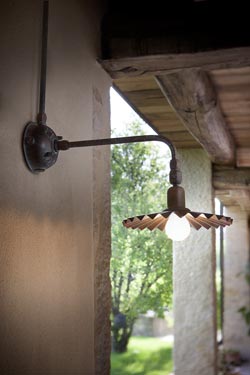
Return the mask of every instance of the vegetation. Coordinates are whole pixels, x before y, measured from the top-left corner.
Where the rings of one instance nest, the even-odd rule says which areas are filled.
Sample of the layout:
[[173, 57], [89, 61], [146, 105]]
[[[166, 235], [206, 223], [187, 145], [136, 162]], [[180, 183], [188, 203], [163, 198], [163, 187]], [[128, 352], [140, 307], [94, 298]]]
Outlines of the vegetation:
[[168, 375], [171, 373], [173, 365], [172, 360], [172, 344], [165, 342], [159, 338], [132, 337], [129, 343], [127, 352], [121, 355], [121, 354], [112, 353], [111, 358], [111, 375]]
[[[171, 302], [172, 290], [172, 244], [165, 234], [157, 230], [153, 232], [146, 231], [128, 230], [121, 225], [122, 219], [128, 217], [166, 208], [166, 192], [167, 188], [166, 165], [166, 160], [159, 155], [159, 148], [151, 143], [135, 143], [125, 145], [113, 146], [112, 151], [112, 248], [111, 271], [112, 295], [112, 326], [113, 350], [120, 353], [125, 352], [131, 335], [134, 323], [139, 314], [145, 313], [150, 309], [155, 311], [159, 316], [163, 316], [164, 311]], [[127, 129], [135, 135], [142, 134], [141, 123], [135, 122]], [[127, 133], [118, 135], [126, 136]]]

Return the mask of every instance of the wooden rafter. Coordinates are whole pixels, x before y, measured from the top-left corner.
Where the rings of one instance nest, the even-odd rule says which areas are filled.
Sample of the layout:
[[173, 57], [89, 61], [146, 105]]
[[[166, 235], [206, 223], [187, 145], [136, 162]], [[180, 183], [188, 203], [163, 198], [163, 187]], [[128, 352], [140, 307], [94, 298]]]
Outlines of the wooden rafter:
[[246, 190], [250, 190], [250, 168], [243, 168], [225, 167], [216, 165], [213, 169], [213, 185], [215, 189], [220, 190], [234, 190], [232, 189], [240, 190], [238, 189]]
[[180, 72], [169, 75], [155, 77], [159, 86], [170, 104], [182, 121], [185, 126], [192, 135], [203, 147], [207, 152], [213, 162], [220, 164], [234, 164], [235, 148], [233, 139], [227, 127], [219, 106], [214, 89], [207, 73], [199, 69], [194, 69], [190, 70], [184, 70]]
[[237, 167], [250, 167], [250, 148], [238, 148], [236, 151], [236, 163]]
[[151, 55], [132, 57], [121, 57], [99, 60], [104, 69], [109, 73], [112, 78], [133, 77], [147, 75], [163, 75], [179, 71], [183, 69], [197, 68], [201, 68], [208, 71], [217, 69], [221, 69], [245, 67], [250, 65], [250, 47], [240, 47], [236, 48], [231, 48], [192, 53], [168, 53], [156, 55]]
[[244, 211], [250, 212], [250, 191], [246, 189], [247, 190], [241, 189], [236, 189], [232, 190], [215, 190], [215, 197], [219, 199], [223, 204], [225, 206], [240, 206], [240, 208]]
[[215, 196], [226, 206], [240, 206], [243, 211], [250, 212], [250, 168], [242, 168], [226, 167], [215, 165], [213, 167], [213, 186], [215, 190]]

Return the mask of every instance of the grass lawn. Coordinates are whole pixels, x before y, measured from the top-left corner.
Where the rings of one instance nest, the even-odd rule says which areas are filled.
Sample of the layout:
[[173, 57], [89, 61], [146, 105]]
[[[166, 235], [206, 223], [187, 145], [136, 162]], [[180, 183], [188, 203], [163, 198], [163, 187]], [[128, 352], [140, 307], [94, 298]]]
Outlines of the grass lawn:
[[112, 353], [111, 358], [111, 375], [167, 375], [171, 373], [173, 364], [172, 359], [172, 343], [166, 342], [159, 338], [137, 337], [132, 337], [130, 340], [127, 352], [122, 354]]

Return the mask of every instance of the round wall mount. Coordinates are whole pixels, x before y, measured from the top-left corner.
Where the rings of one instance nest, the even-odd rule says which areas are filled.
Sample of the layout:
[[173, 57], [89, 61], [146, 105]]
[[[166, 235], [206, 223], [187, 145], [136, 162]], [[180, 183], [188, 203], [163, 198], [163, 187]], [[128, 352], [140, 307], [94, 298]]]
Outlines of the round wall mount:
[[24, 157], [27, 165], [31, 172], [36, 173], [42, 172], [52, 166], [56, 162], [58, 155], [58, 151], [55, 145], [56, 141], [61, 137], [57, 137], [53, 130], [46, 125], [39, 125], [33, 122], [29, 122], [26, 126], [24, 130], [23, 137], [23, 147]]

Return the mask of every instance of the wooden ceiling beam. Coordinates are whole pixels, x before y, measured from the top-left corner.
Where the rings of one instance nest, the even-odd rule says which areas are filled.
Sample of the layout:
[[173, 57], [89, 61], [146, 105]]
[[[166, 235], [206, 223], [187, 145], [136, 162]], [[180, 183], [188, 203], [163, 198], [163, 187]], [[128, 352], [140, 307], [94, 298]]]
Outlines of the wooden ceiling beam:
[[236, 166], [239, 167], [250, 167], [250, 148], [238, 148], [236, 151]]
[[[140, 77], [150, 75], [164, 75], [179, 71], [183, 69], [197, 68], [201, 68], [208, 71], [218, 69], [224, 69], [246, 67], [250, 65], [250, 47], [238, 47], [236, 48], [228, 48], [204, 51], [205, 52], [170, 53], [152, 54], [142, 55], [134, 57], [121, 57], [99, 60], [100, 63], [112, 78], [116, 79], [124, 77]], [[124, 50], [127, 51], [126, 47]]]
[[250, 192], [249, 190], [245, 190], [241, 189], [239, 190], [232, 190], [231, 193], [232, 198], [233, 198], [236, 200], [243, 211], [250, 211]]
[[215, 165], [213, 167], [213, 186], [215, 190], [215, 196], [226, 206], [240, 206], [243, 211], [250, 212], [250, 168], [242, 168], [226, 167]]
[[235, 190], [233, 189], [240, 190], [250, 190], [250, 168], [241, 168], [227, 167], [215, 165], [213, 167], [213, 175], [212, 179], [215, 190]]
[[237, 190], [215, 190], [215, 196], [222, 202], [224, 206], [240, 206], [243, 211], [245, 211], [250, 212], [250, 190], [239, 189]]
[[208, 74], [200, 69], [193, 69], [191, 70], [184, 70], [170, 75], [160, 76], [156, 77], [158, 84], [169, 103], [182, 121], [184, 125], [190, 133], [202, 146], [207, 152], [213, 163], [222, 164], [234, 165], [235, 159], [235, 147], [233, 139], [227, 127], [219, 106], [213, 86], [209, 78]]

